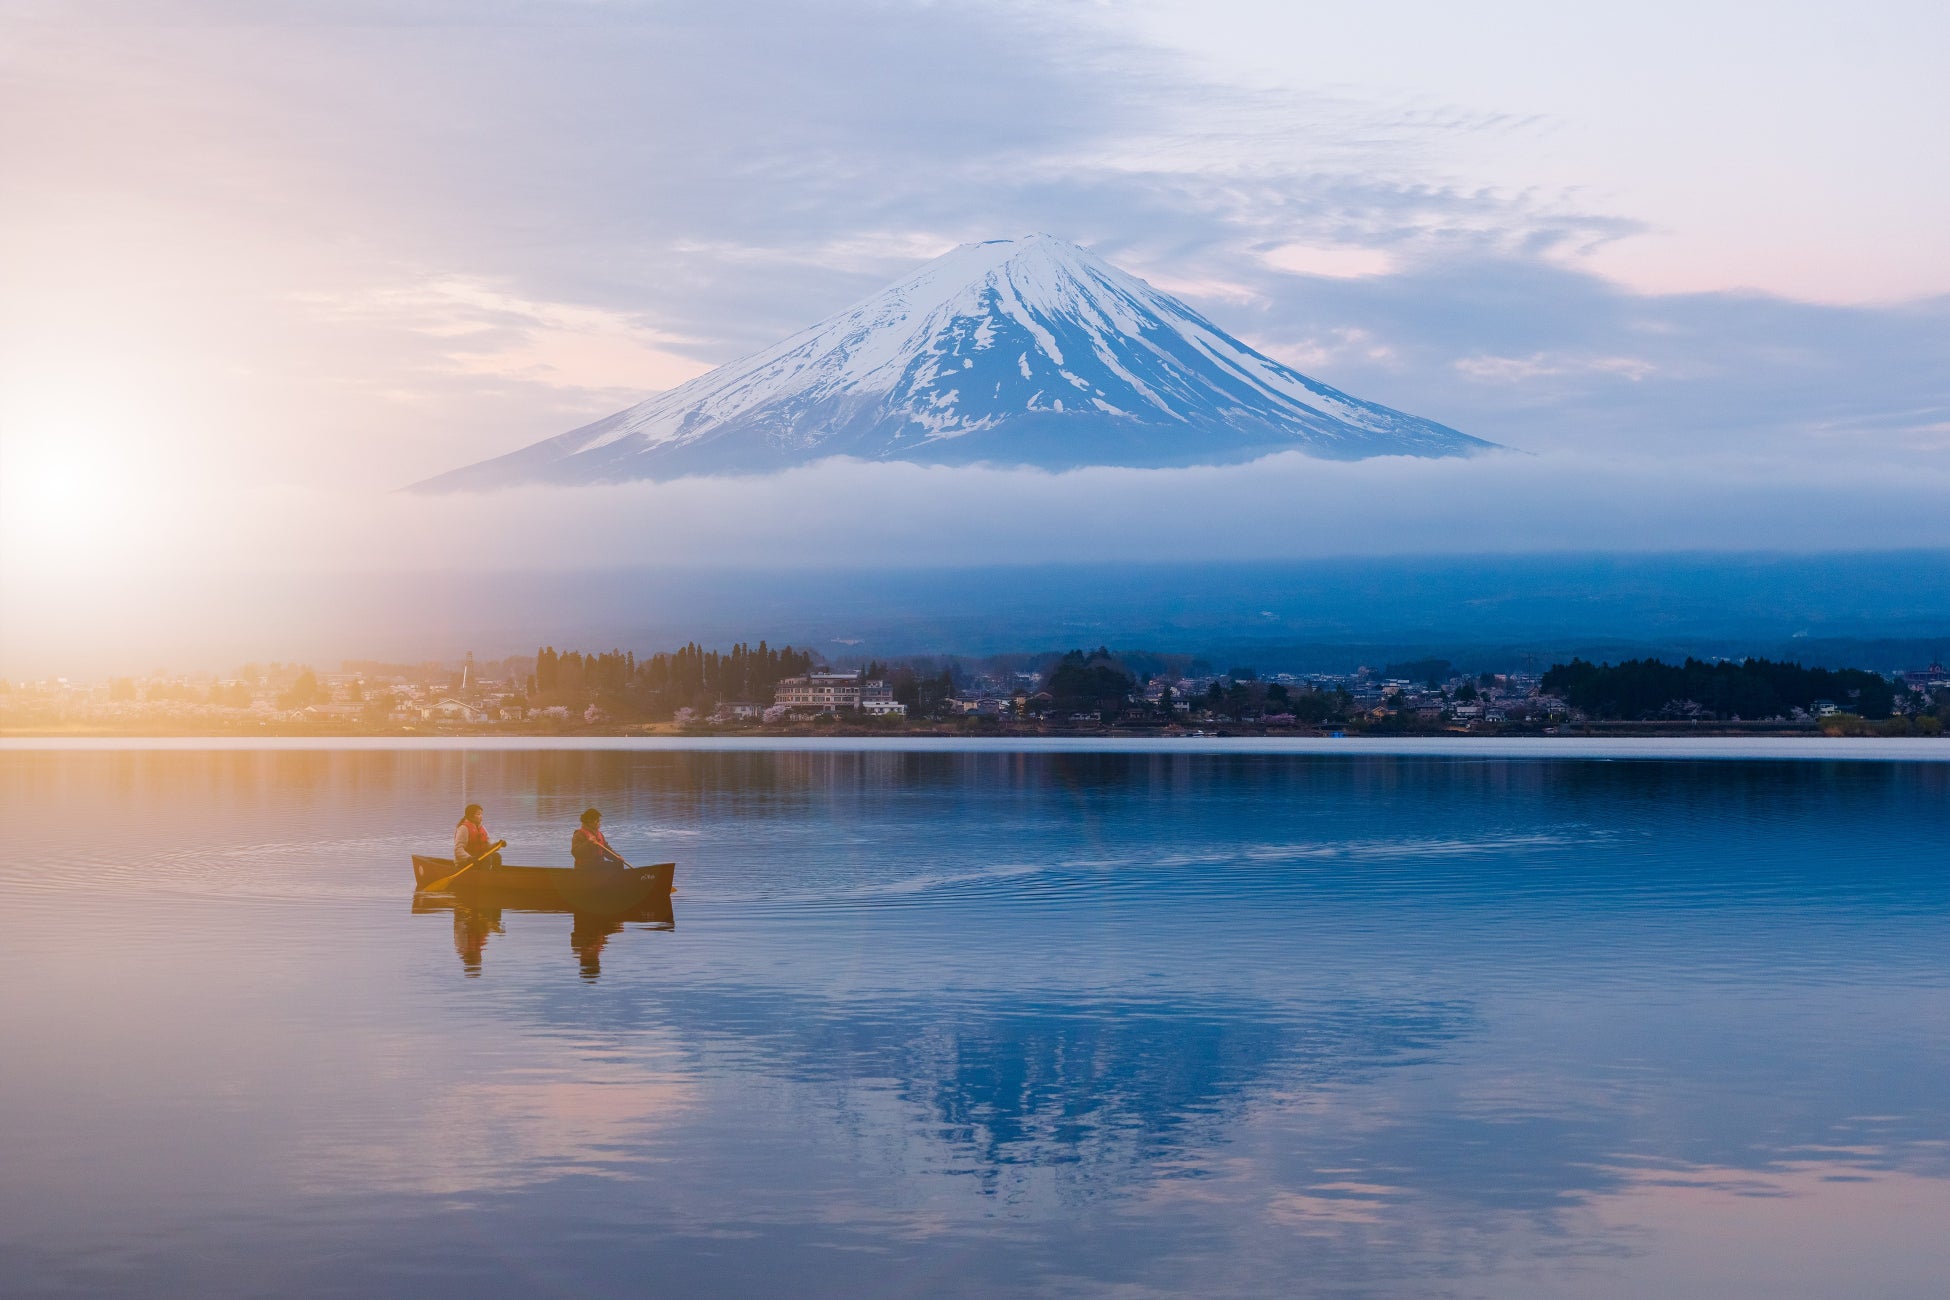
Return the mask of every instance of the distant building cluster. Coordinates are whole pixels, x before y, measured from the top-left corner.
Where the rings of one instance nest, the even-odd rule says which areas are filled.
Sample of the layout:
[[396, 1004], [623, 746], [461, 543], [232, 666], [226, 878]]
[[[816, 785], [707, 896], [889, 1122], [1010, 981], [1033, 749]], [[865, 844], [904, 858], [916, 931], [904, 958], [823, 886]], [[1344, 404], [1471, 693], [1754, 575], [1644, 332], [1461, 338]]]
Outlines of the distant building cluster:
[[316, 672], [304, 667], [275, 664], [226, 676], [208, 674], [154, 675], [83, 682], [62, 678], [0, 685], [0, 726], [161, 731], [169, 728], [247, 730], [276, 726], [389, 729], [527, 722], [562, 724], [601, 721], [600, 708], [529, 707], [525, 694], [510, 681], [476, 677], [471, 660], [457, 670], [431, 665], [420, 673]]

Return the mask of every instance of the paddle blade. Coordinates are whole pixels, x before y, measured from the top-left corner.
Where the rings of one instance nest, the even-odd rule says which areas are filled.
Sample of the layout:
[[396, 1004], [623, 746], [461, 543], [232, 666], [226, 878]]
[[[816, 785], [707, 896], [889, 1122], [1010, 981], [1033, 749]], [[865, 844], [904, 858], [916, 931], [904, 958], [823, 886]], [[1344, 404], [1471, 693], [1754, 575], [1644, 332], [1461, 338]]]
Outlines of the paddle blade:
[[470, 870], [488, 857], [506, 846], [507, 841], [501, 840], [494, 843], [477, 858], [450, 874], [420, 887], [421, 892], [440, 892], [447, 888], [453, 881]]

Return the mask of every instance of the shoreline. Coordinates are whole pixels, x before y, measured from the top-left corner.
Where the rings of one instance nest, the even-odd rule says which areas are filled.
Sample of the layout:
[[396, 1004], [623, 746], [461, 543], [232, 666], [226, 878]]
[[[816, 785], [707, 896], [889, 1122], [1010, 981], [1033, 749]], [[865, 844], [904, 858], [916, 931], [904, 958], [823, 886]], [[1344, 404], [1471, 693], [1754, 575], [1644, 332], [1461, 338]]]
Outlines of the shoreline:
[[485, 752], [591, 751], [622, 752], [806, 752], [1288, 755], [1314, 757], [1354, 756], [1499, 759], [1950, 762], [1950, 744], [1939, 738], [1794, 736], [1407, 736], [1403, 737], [1125, 736], [970, 736], [966, 735], [798, 736], [746, 735], [560, 736], [431, 735], [419, 736], [0, 736], [0, 753], [336, 751]]

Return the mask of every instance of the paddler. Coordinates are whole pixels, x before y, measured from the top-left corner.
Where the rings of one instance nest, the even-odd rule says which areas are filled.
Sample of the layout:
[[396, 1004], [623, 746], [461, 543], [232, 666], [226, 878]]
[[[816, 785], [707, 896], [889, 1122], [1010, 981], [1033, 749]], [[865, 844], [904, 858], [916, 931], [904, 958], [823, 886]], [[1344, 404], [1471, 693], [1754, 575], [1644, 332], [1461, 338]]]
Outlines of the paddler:
[[456, 866], [462, 868], [477, 863], [486, 868], [498, 867], [501, 863], [499, 852], [489, 852], [492, 842], [482, 823], [483, 809], [481, 805], [469, 803], [464, 810], [462, 817], [456, 826], [454, 837], [454, 859]]
[[579, 871], [598, 872], [626, 869], [628, 865], [608, 844], [600, 829], [601, 813], [592, 806], [581, 814], [579, 827], [572, 835], [572, 854], [575, 866]]

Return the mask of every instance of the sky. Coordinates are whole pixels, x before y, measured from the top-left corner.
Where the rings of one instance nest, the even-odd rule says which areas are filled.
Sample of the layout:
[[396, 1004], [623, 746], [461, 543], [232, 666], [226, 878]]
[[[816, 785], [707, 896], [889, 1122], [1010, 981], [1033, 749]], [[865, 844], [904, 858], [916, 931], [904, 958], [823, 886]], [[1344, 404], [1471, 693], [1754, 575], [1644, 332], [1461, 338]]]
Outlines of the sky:
[[[1936, 162], [1950, 106], [1950, 7], [1919, 3], [1454, 4], [1393, 0], [1357, 6], [1227, 0], [1072, 3], [750, 3], [156, 0], [138, 5], [0, 1], [0, 580], [13, 600], [88, 600], [90, 576], [611, 563], [885, 563], [1583, 548], [1861, 548], [1950, 545], [1950, 171]], [[1332, 465], [1293, 457], [1235, 470], [1074, 474], [827, 465], [766, 482], [697, 482], [429, 503], [394, 489], [597, 418], [812, 323], [957, 243], [1037, 231], [1060, 234], [1187, 300], [1232, 333], [1327, 383], [1517, 449], [1471, 462]]]

